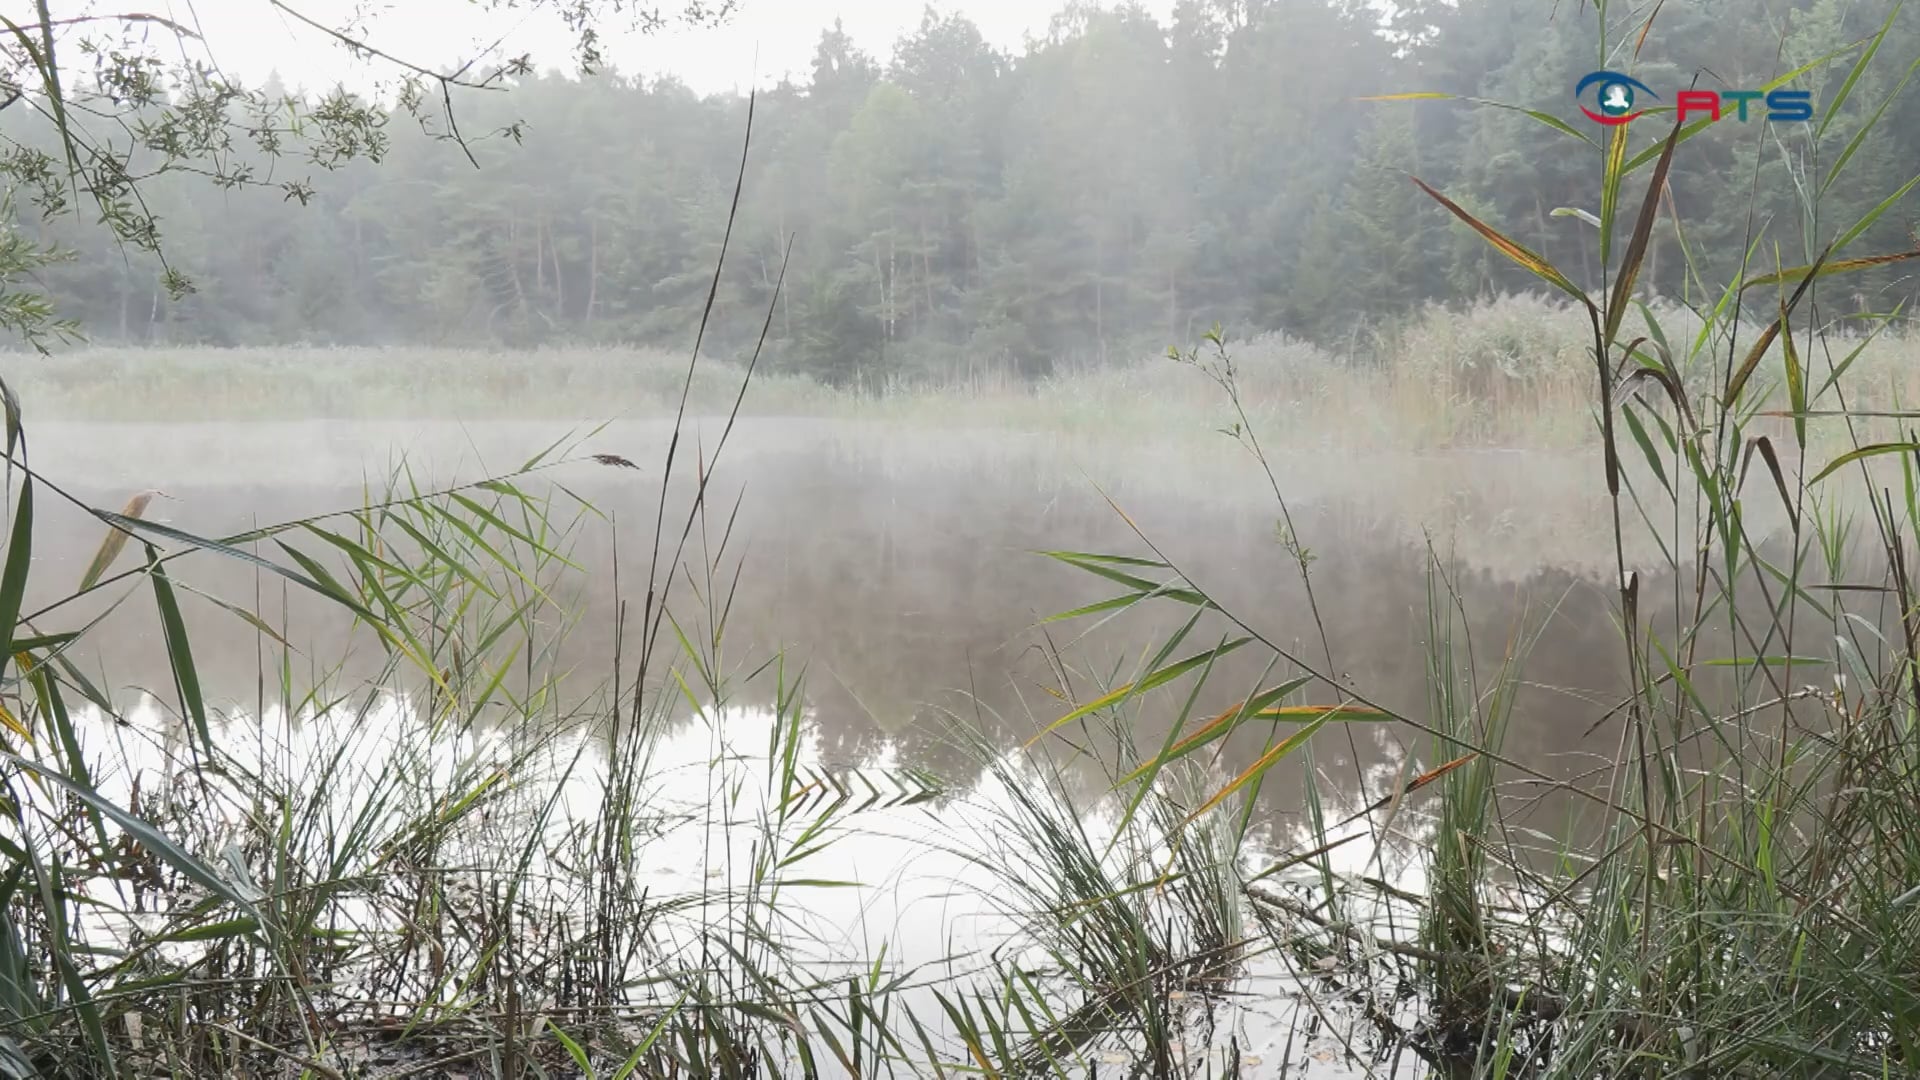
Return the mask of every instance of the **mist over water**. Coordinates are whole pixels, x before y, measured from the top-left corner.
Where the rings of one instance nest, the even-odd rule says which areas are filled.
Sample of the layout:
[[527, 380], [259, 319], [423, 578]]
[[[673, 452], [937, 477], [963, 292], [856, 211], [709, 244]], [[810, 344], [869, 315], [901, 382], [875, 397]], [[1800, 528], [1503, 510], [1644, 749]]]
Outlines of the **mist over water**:
[[[1015, 48], [996, 43], [985, 0], [930, 5], [883, 43], [838, 16], [776, 30], [810, 65], [719, 93], [623, 61], [610, 21], [664, 36], [782, 5], [696, 0], [676, 14], [610, 0], [471, 3], [507, 20], [453, 65], [396, 13], [271, 4], [288, 28], [387, 76], [358, 90], [284, 69], [252, 89], [229, 79], [222, 22], [38, 3], [0, 51], [0, 405], [9, 459], [0, 690], [0, 1075], [809, 1076], [1557, 1077], [1909, 1075], [1920, 1061], [1920, 450], [1912, 192], [1916, 9], [1792, 0], [1763, 20], [1724, 0], [1583, 15], [1507, 1], [1073, 0]], [[535, 24], [554, 15], [576, 43], [557, 70]]]
[[[1083, 702], [1132, 677], [1186, 614], [1170, 604], [1047, 625], [1046, 617], [1111, 596], [1106, 584], [1036, 553], [1056, 549], [1150, 555], [1146, 542], [1271, 641], [1318, 668], [1326, 655], [1294, 563], [1278, 539], [1274, 494], [1256, 464], [1231, 440], [1062, 436], [848, 421], [748, 419], [718, 461], [705, 518], [695, 522], [672, 603], [689, 626], [709, 595], [727, 614], [721, 660], [742, 703], [769, 703], [773, 675], [744, 679], [777, 650], [803, 682], [826, 759], [853, 765], [889, 742], [911, 763], [950, 773], [969, 766], [942, 731], [957, 716], [1016, 746], [1067, 711], [1057, 691]], [[1287, 452], [1275, 464], [1310, 566], [1336, 672], [1372, 700], [1417, 719], [1427, 714], [1429, 587], [1457, 592], [1481, 681], [1490, 680], [1510, 648], [1527, 654], [1507, 752], [1556, 777], [1588, 768], [1614, 745], [1618, 728], [1597, 722], [1624, 694], [1604, 498], [1585, 497], [1598, 463], [1580, 455], [1463, 451], [1428, 454]], [[377, 501], [402, 457], [422, 489], [510, 470], [566, 434], [563, 425], [306, 423], [238, 424], [44, 424], [35, 432], [35, 463], [90, 504], [115, 507], [140, 488], [160, 489], [148, 517], [208, 537]], [[593, 433], [576, 454], [615, 453], [639, 465], [635, 471], [582, 460], [525, 481], [533, 492], [558, 483], [556, 520], [579, 523], [557, 546], [580, 570], [560, 575], [554, 601], [571, 613], [560, 660], [570, 692], [587, 695], [611, 681], [620, 600], [636, 609], [645, 590], [666, 428], [630, 421]], [[171, 565], [180, 583], [295, 629], [294, 679], [304, 685], [342, 663], [341, 676], [376, 670], [382, 651], [341, 609], [237, 561], [197, 552]], [[65, 621], [114, 608], [74, 658], [115, 695], [173, 700], [160, 623], [142, 581], [133, 578], [61, 610]], [[211, 699], [245, 709], [276, 696], [280, 648], [243, 620], [191, 595], [184, 598], [198, 666]], [[77, 583], [105, 531], [100, 523], [68, 507], [42, 511], [33, 607]], [[1317, 767], [1348, 784], [1367, 767], [1408, 752], [1433, 765], [1432, 741], [1398, 726], [1360, 725], [1321, 736]], [[1214, 672], [1193, 713], [1210, 716], [1253, 688], [1263, 666], [1231, 657]], [[682, 445], [682, 483], [667, 503], [667, 550], [686, 519], [688, 462], [708, 452], [722, 424], [697, 422]], [[1161, 691], [1139, 715], [1138, 745], [1158, 746], [1182, 705], [1175, 691]], [[1264, 749], [1264, 737], [1244, 729], [1225, 746], [1219, 766], [1235, 772]], [[1185, 652], [1213, 645], [1224, 626], [1203, 621]], [[1652, 606], [1671, 598], [1670, 574], [1642, 586]], [[1297, 774], [1266, 789], [1276, 808], [1292, 801]], [[296, 534], [287, 540], [325, 558], [326, 545]], [[721, 572], [711, 585], [700, 568], [717, 556]], [[115, 566], [138, 565], [137, 544]]]
[[[1021, 821], [1020, 788], [1055, 791], [1094, 851], [1122, 835], [1154, 864], [1167, 822], [1131, 819], [1113, 779], [1258, 689], [1305, 672], [1242, 651], [1125, 706], [1118, 726], [1090, 717], [1035, 738], [1070, 711], [1172, 657], [1206, 651], [1240, 630], [1212, 614], [1156, 659], [1193, 610], [1169, 601], [1060, 621], [1048, 617], [1110, 598], [1125, 587], [1047, 558], [1048, 550], [1160, 558], [1293, 660], [1410, 722], [1332, 724], [1262, 778], [1247, 807], [1247, 835], [1225, 862], [1248, 880], [1298, 883], [1297, 853], [1333, 841], [1332, 873], [1423, 895], [1438, 821], [1424, 794], [1385, 814], [1364, 812], [1464, 751], [1432, 736], [1445, 723], [1435, 625], [1454, 624], [1452, 679], [1478, 732], [1511, 707], [1496, 752], [1513, 863], [1489, 889], [1519, 888], [1519, 868], [1601, 845], [1608, 788], [1629, 730], [1611, 511], [1598, 455], [1515, 450], [1271, 449], [1272, 480], [1239, 442], [1169, 421], [1151, 430], [1092, 433], [851, 419], [746, 417], [715, 457], [724, 417], [687, 423], [661, 520], [660, 478], [672, 428], [654, 419], [575, 428], [544, 422], [41, 423], [33, 430], [33, 464], [84, 504], [109, 508], [156, 489], [145, 518], [206, 538], [297, 520], [359, 539], [348, 510], [511, 473], [543, 451], [564, 462], [513, 482], [545, 506], [554, 558], [515, 561], [547, 595], [505, 695], [472, 713], [419, 708], [435, 691], [342, 607], [239, 560], [197, 551], [170, 562], [219, 746], [315, 801], [302, 815], [422, 814], [496, 767], [513, 778], [513, 797], [482, 820], [480, 861], [514, 850], [515, 813], [539, 822], [545, 859], [604, 819], [614, 675], [631, 680], [657, 524], [665, 552], [653, 578], [674, 618], [659, 642], [688, 683], [648, 683], [668, 722], [648, 743], [646, 884], [701, 897], [656, 943], [690, 949], [756, 880], [752, 853], [773, 808], [769, 733], [780, 727], [781, 697], [800, 685], [800, 765], [814, 776], [926, 777], [932, 799], [893, 804], [888, 791], [798, 874], [850, 886], [783, 891], [779, 908], [803, 933], [810, 971], [859, 973], [877, 953], [958, 986], [989, 966], [1026, 964], [1030, 910], [1004, 875], [1049, 872]], [[176, 715], [174, 674], [149, 581], [135, 573], [45, 615], [44, 631], [97, 622], [66, 657], [120, 703], [130, 724], [89, 716], [80, 740], [111, 793], [191, 789], [193, 742]], [[1342, 1077], [1340, 1036], [1309, 1023], [1315, 1007], [1298, 962], [1265, 950], [1240, 964], [1192, 1053], [1246, 1052], [1242, 1065], [1304, 1055]], [[28, 610], [61, 601], [94, 558], [106, 526], [77, 507], [41, 496]], [[1247, 722], [1196, 759], [1172, 797], [1192, 806], [1254, 766], [1290, 727]], [[1642, 622], [1659, 633], [1694, 596], [1652, 539], [1628, 544]], [[1726, 731], [1662, 734], [1682, 769], [1739, 761]], [[216, 846], [239, 825], [169, 801], [163, 823]], [[1691, 648], [1701, 657], [1766, 653], [1768, 642], [1736, 638], [1708, 623]], [[353, 566], [316, 531], [279, 535], [343, 577]], [[1691, 690], [1719, 706], [1738, 668], [1694, 667]], [[1778, 535], [1780, 512], [1756, 500], [1744, 525], [1764, 552]], [[1312, 602], [1283, 536], [1276, 485], [1310, 564]], [[696, 468], [713, 472], [705, 509], [687, 525]], [[557, 691], [538, 707], [517, 681], [551, 674]], [[533, 890], [528, 902], [573, 912], [585, 899]], [[916, 1014], [942, 1015], [928, 988], [901, 991]], [[707, 708], [701, 667], [725, 685], [724, 708]], [[1314, 681], [1294, 701], [1334, 705], [1338, 692]], [[221, 603], [284, 630], [290, 650]], [[158, 914], [101, 926], [114, 936], [139, 931]], [[139, 570], [138, 542], [119, 555], [113, 573]], [[393, 903], [384, 893], [364, 900], [367, 922]], [[1831, 677], [1808, 666], [1791, 672], [1795, 685]], [[288, 564], [272, 540], [248, 549]]]
[[[734, 683], [730, 712], [683, 722], [655, 753], [661, 794], [682, 818], [668, 860], [698, 888], [707, 864], [737, 875], [722, 831], [700, 839], [710, 757], [740, 754], [750, 788], [776, 688], [762, 661], [784, 649], [789, 678], [804, 674], [808, 767], [917, 766], [949, 785], [940, 807], [895, 809], [866, 819], [812, 875], [863, 881], [859, 892], [796, 895], [789, 910], [819, 929], [822, 971], [899, 939], [895, 960], [962, 975], [1013, 933], [988, 876], [954, 850], [994, 850], [1005, 784], [955, 733], [955, 724], [980, 728], [1011, 764], [1029, 739], [1072, 707], [1132, 678], [1188, 613], [1172, 605], [1048, 624], [1047, 616], [1109, 597], [1114, 587], [1038, 554], [1058, 550], [1160, 554], [1269, 639], [1315, 667], [1329, 650], [1342, 683], [1421, 722], [1427, 722], [1429, 590], [1466, 613], [1479, 679], [1490, 681], [1510, 647], [1528, 654], [1506, 754], [1541, 774], [1573, 777], [1611, 754], [1619, 729], [1596, 722], [1623, 694], [1603, 501], [1578, 498], [1596, 464], [1579, 456], [1510, 452], [1277, 454], [1276, 474], [1311, 562], [1326, 647], [1278, 532], [1274, 493], [1256, 463], [1227, 438], [1073, 436], [855, 421], [747, 419], [718, 461], [705, 520], [696, 519], [671, 605], [692, 635], [717, 605], [728, 610], [722, 666]], [[34, 462], [89, 505], [117, 506], [138, 489], [159, 489], [148, 518], [214, 538], [380, 500], [403, 457], [423, 491], [511, 470], [567, 433], [562, 425], [313, 423], [43, 424], [35, 431]], [[570, 622], [557, 656], [568, 700], [596, 702], [613, 676], [620, 601], [639, 607], [668, 429], [656, 422], [623, 422], [590, 435], [568, 465], [520, 482], [528, 492], [554, 491], [557, 521], [578, 523], [555, 547], [580, 569], [555, 576], [553, 620]], [[208, 700], [232, 708], [221, 741], [254, 739], [251, 717], [276, 717], [281, 649], [258, 630], [187, 589], [254, 611], [271, 627], [290, 626], [296, 694], [321, 681], [345, 690], [382, 672], [383, 650], [337, 606], [237, 561], [197, 552], [172, 563]], [[1301, 765], [1273, 770], [1257, 798], [1258, 837], [1241, 856], [1252, 872], [1305, 836], [1306, 767], [1331, 805], [1352, 808], [1448, 756], [1428, 738], [1395, 724], [1324, 730]], [[70, 658], [135, 710], [134, 741], [163, 739], [174, 697], [163, 635], [146, 581], [134, 577], [59, 611], [62, 624], [105, 615]], [[374, 762], [404, 746], [447, 770], [485, 739], [436, 745], [404, 711], [383, 704], [356, 721], [267, 722], [283, 771], [349, 746], [348, 760]], [[1104, 835], [1118, 813], [1106, 770], [1116, 752], [1096, 725], [1077, 724], [1038, 746], [1062, 767], [1087, 828]], [[49, 506], [38, 519], [35, 607], [65, 595], [94, 556], [105, 526], [74, 508]], [[1269, 959], [1245, 973], [1246, 998], [1223, 1015], [1255, 1057], [1282, 1057], [1297, 1017], [1290, 974]], [[1286, 675], [1236, 654], [1219, 663], [1193, 708], [1192, 725]], [[1130, 737], [1143, 754], [1162, 745], [1183, 703], [1185, 682], [1147, 696]], [[1211, 777], [1239, 774], [1270, 745], [1267, 733], [1245, 725], [1205, 763]], [[565, 822], [592, 819], [599, 780], [591, 765], [567, 783]], [[690, 424], [681, 459], [709, 462], [721, 420]], [[668, 549], [686, 518], [685, 478], [666, 500]], [[1545, 827], [1564, 829], [1577, 805], [1563, 796], [1536, 811]], [[1207, 619], [1180, 652], [1209, 648], [1228, 628]], [[111, 774], [117, 784], [164, 759], [145, 749]], [[1389, 860], [1400, 886], [1417, 888], [1418, 863]], [[307, 533], [285, 539], [324, 560], [335, 554]], [[1373, 848], [1354, 844], [1342, 855], [1364, 871]], [[124, 748], [130, 736], [103, 727], [88, 736]], [[326, 787], [341, 794], [369, 782], [342, 775]], [[630, 666], [639, 628], [630, 624], [620, 645]], [[595, 463], [590, 454], [617, 454], [638, 469]], [[1406, 821], [1401, 840], [1416, 844], [1424, 826]], [[137, 544], [114, 567], [138, 566]]]

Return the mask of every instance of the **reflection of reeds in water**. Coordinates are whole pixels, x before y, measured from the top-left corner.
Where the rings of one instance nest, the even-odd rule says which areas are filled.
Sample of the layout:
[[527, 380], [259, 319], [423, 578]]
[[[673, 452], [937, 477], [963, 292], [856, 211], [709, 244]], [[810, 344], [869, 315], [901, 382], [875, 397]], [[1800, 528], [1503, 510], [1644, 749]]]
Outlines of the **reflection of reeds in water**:
[[[929, 679], [939, 635], [910, 649], [888, 607], [981, 620], [980, 639], [996, 646], [1031, 622], [1047, 576], [1011, 568], [1005, 548], [1034, 546], [1112, 514], [1093, 496], [993, 545], [939, 537], [938, 492], [903, 503], [912, 475], [887, 480], [890, 543], [1018, 596], [1012, 620], [951, 591], [918, 595], [910, 560], [859, 561], [867, 578], [783, 576], [788, 601], [812, 617], [781, 638], [831, 644], [842, 626], [856, 630], [841, 653], [880, 666], [819, 662], [801, 694], [793, 678], [729, 666], [715, 637], [736, 640], [772, 607], [751, 576], [729, 577], [719, 520], [676, 619], [660, 624], [679, 673], [656, 678], [637, 722], [630, 688], [618, 710], [573, 644], [620, 613], [579, 587], [602, 565], [624, 565], [603, 517], [525, 478], [435, 495], [401, 469], [391, 490], [354, 513], [244, 541], [249, 554], [286, 542], [320, 568], [286, 556], [275, 572], [248, 562], [216, 588], [181, 564], [169, 580], [224, 599], [235, 637], [194, 635], [194, 683], [226, 652], [251, 660], [264, 643], [267, 703], [349, 717], [370, 698], [342, 704], [304, 686], [407, 686], [452, 738], [504, 732], [515, 754], [457, 784], [377, 738], [372, 712], [315, 767], [211, 773], [204, 740], [187, 742], [178, 785], [105, 790], [105, 801], [157, 821], [231, 898], [175, 868], [167, 892], [133, 891], [147, 948], [126, 972], [200, 967], [228, 980], [299, 977], [258, 1001], [192, 982], [196, 1009], [288, 1053], [310, 1041], [292, 1009], [324, 1004], [336, 1043], [403, 1034], [417, 1047], [571, 1059], [568, 1043], [619, 1063], [645, 1043], [649, 1068], [726, 1070], [810, 1056], [829, 1071], [900, 1058], [1062, 1071], [1117, 1061], [1173, 1066], [1285, 1056], [1293, 1023], [1311, 1014], [1363, 1059], [1397, 1043], [1471, 1057], [1487, 1030], [1533, 1047], [1550, 1011], [1566, 1009], [1573, 926], [1549, 882], [1596, 833], [1590, 814], [1553, 758], [1608, 705], [1582, 706], [1566, 725], [1556, 690], [1604, 691], [1614, 667], [1605, 625], [1577, 575], [1513, 585], [1448, 565], [1438, 594], [1418, 589], [1423, 552], [1352, 541], [1338, 513], [1298, 512], [1342, 677], [1259, 698], [1302, 677], [1292, 659], [1255, 652], [1314, 631], [1266, 616], [1305, 608], [1296, 589], [1182, 583], [1169, 561], [1076, 559], [1149, 585], [1089, 573], [1099, 589], [1057, 593], [1059, 609], [1131, 594], [1126, 621], [1083, 637], [1094, 612], [997, 691], [975, 682], [982, 652]], [[332, 607], [331, 587], [383, 624], [352, 635], [366, 665], [350, 680], [292, 645], [303, 622], [277, 593]], [[1292, 740], [1352, 687], [1400, 714], [1388, 751], [1347, 761], [1343, 737]], [[1469, 614], [1500, 634], [1533, 604], [1561, 606], [1527, 656], [1532, 687], [1467, 655]], [[545, 754], [578, 752], [582, 728], [623, 738], [617, 778], [589, 752], [576, 770], [623, 809], [544, 798]], [[886, 666], [901, 698], [956, 702], [929, 682], [963, 688], [968, 735], [924, 723], [887, 742], [871, 733]], [[898, 799], [919, 765], [970, 797], [937, 801], [941, 814], [984, 816], [991, 828], [960, 831], [862, 809], [869, 789]], [[1217, 532], [1243, 538], [1213, 557], [1211, 581], [1274, 557], [1265, 522], [1235, 510]], [[387, 808], [364, 817], [320, 812], [360, 763], [379, 763]], [[1002, 750], [1080, 706], [1036, 706], [1035, 677], [1071, 702], [1103, 702], [1029, 757]], [[1423, 735], [1432, 749], [1363, 787], [1374, 812], [1352, 818], [1355, 768]], [[812, 702], [792, 770], [755, 766], [771, 715], [797, 720]], [[116, 891], [173, 864], [117, 838], [101, 884]], [[1143, 671], [1115, 673], [1129, 637], [1180, 632], [1198, 605], [1204, 617]], [[1718, 702], [1745, 669], [1727, 665], [1653, 683]], [[223, 843], [194, 831], [212, 792], [248, 812]], [[1654, 600], [1693, 579], [1678, 570], [1648, 580], [1644, 618], [1684, 619], [1690, 605]], [[1206, 507], [1121, 501], [1152, 536]], [[1450, 1002], [1445, 1025], [1382, 989], [1405, 979]], [[1259, 636], [1227, 654], [1204, 638], [1232, 622], [1199, 598], [1211, 595]], [[768, 706], [709, 728], [678, 726], [717, 699]], [[831, 503], [874, 473], [864, 465], [800, 490]], [[1281, 845], [1248, 838], [1307, 798], [1308, 814]], [[1375, 853], [1375, 838], [1432, 853], [1433, 864], [1401, 868]], [[568, 492], [628, 471], [584, 461], [561, 478]], [[181, 661], [159, 636], [160, 698], [192, 721], [168, 687]], [[828, 917], [807, 910], [840, 892], [883, 898]], [[236, 905], [286, 895], [268, 922], [235, 922]], [[666, 804], [648, 783], [693, 776], [692, 798]], [[1409, 647], [1442, 650], [1433, 668], [1396, 675]], [[142, 586], [141, 564], [122, 552], [106, 575]], [[197, 1042], [170, 1048], [202, 1063], [238, 1060]], [[856, 690], [857, 725], [835, 712], [836, 688]], [[1536, 789], [1515, 799], [1497, 781], [1513, 767]], [[157, 1019], [135, 995], [105, 1015]], [[1428, 602], [1437, 622], [1423, 634], [1404, 617]], [[40, 733], [53, 701], [16, 709]], [[833, 566], [831, 535], [800, 560]], [[1257, 1012], [1246, 995], [1306, 1000]], [[944, 930], [969, 909], [978, 940]], [[1363, 756], [1389, 726], [1364, 718]], [[1149, 689], [1124, 690], [1179, 662], [1187, 665]], [[61, 743], [40, 738], [52, 767], [67, 771]], [[835, 926], [859, 917], [870, 927], [851, 940]], [[923, 875], [940, 883], [937, 897], [908, 887]], [[1148, 781], [1142, 764], [1180, 753]], [[1500, 738], [1485, 723], [1514, 709]], [[1476, 754], [1505, 747], [1508, 767]]]

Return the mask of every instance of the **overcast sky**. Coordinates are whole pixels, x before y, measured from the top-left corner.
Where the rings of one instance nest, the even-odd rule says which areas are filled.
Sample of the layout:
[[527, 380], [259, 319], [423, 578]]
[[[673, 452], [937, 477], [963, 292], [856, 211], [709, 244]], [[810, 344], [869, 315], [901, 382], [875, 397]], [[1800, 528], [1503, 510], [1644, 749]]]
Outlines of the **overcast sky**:
[[[602, 49], [619, 69], [633, 74], [673, 73], [701, 92], [770, 85], [786, 72], [805, 72], [821, 31], [839, 17], [861, 48], [884, 58], [897, 38], [918, 25], [925, 6], [920, 0], [740, 0], [738, 11], [720, 29], [609, 36]], [[261, 0], [54, 0], [56, 16], [141, 11], [166, 14], [205, 33], [206, 44], [224, 70], [253, 83], [278, 70], [289, 83], [315, 89], [341, 81], [364, 88], [373, 76], [367, 62], [355, 62], [332, 39]], [[506, 35], [515, 54], [531, 51], [540, 67], [570, 67], [572, 37], [557, 18], [510, 11], [484, 12], [467, 0], [287, 0], [290, 6], [320, 22], [338, 25], [366, 12], [367, 40], [378, 48], [432, 68], [466, 57]], [[963, 13], [976, 22], [989, 40], [1004, 48], [1017, 49], [1027, 34], [1041, 35], [1063, 0], [937, 0], [936, 10]], [[1173, 0], [1151, 0], [1144, 6], [1165, 15]], [[22, 5], [22, 0], [0, 0], [0, 12]], [[662, 9], [677, 8], [677, 0], [663, 0]]]

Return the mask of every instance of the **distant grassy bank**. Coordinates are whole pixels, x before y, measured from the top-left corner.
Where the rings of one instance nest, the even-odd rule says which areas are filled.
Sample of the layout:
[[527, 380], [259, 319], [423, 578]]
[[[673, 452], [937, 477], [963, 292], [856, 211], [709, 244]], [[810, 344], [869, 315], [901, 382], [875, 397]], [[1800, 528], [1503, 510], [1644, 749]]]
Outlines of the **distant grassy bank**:
[[[688, 367], [685, 354], [654, 348], [565, 348], [485, 352], [429, 348], [288, 348], [84, 348], [12, 365], [30, 415], [43, 419], [177, 421], [248, 419], [590, 419], [671, 414]], [[1594, 382], [1583, 316], [1555, 300], [1515, 295], [1458, 310], [1435, 307], [1401, 324], [1358, 333], [1342, 353], [1274, 333], [1230, 343], [1248, 413], [1278, 442], [1292, 445], [1408, 447], [1470, 446], [1579, 447], [1589, 439]], [[1143, 356], [1125, 364], [1065, 372], [1033, 384], [995, 380], [955, 386], [896, 382], [860, 389], [834, 388], [765, 363], [746, 396], [746, 413], [897, 420], [914, 424], [1138, 434], [1209, 431], [1221, 421], [1220, 398], [1207, 380], [1161, 356]], [[1896, 407], [1920, 398], [1920, 339], [1893, 327], [1864, 344], [1848, 382], [1872, 400], [1854, 407]], [[695, 371], [690, 409], [724, 413], [739, 391], [742, 364], [720, 357]], [[1700, 322], [1682, 309], [1661, 314], [1676, 353], [1688, 353]], [[1708, 344], [1694, 358], [1703, 380], [1725, 361], [1725, 349]], [[1758, 380], [1779, 369], [1775, 362], [1761, 364]]]

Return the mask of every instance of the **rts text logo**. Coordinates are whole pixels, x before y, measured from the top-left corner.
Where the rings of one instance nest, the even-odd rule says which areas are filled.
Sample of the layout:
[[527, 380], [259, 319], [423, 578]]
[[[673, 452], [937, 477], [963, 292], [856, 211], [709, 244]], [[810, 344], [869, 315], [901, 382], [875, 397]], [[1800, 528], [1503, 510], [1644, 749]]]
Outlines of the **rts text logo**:
[[[1744, 121], [1755, 118], [1779, 122], [1810, 121], [1814, 114], [1810, 92], [1780, 89], [1765, 92], [1756, 90], [1724, 91], [1693, 89], [1676, 92], [1673, 107], [1681, 124], [1694, 117], [1717, 121], [1729, 113]], [[1575, 99], [1583, 114], [1597, 123], [1612, 126], [1626, 124], [1650, 111], [1640, 106], [1642, 98], [1658, 101], [1660, 96], [1637, 79], [1621, 73], [1603, 70], [1590, 73], [1576, 83]]]

